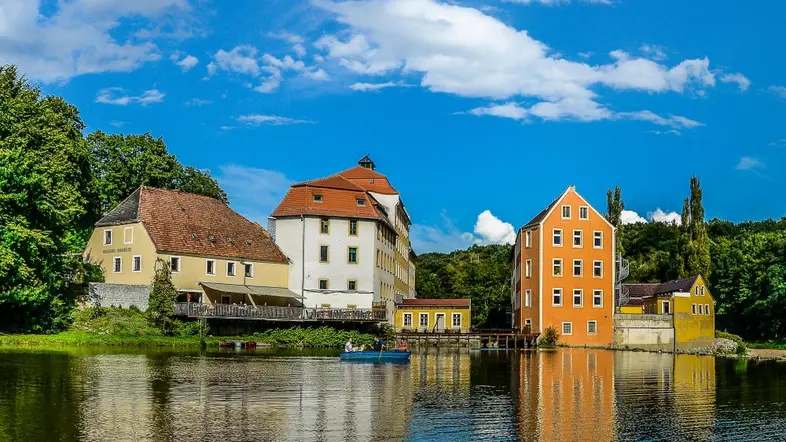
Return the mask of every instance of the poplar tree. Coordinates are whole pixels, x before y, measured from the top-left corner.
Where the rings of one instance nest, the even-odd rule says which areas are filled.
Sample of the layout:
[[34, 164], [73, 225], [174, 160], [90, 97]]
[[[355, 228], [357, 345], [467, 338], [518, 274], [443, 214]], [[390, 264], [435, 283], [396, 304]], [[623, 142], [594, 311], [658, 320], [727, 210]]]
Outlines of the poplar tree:
[[624, 204], [621, 197], [621, 188], [617, 185], [614, 190], [609, 189], [607, 192], [607, 209], [606, 218], [616, 229], [616, 249], [618, 254], [624, 254], [624, 249], [622, 243], [623, 232], [622, 229], [622, 221], [621, 219], [624, 208]]
[[691, 276], [700, 274], [705, 278], [709, 278], [711, 262], [710, 257], [710, 244], [704, 217], [704, 211], [702, 202], [703, 194], [698, 177], [692, 176], [690, 183], [690, 197], [685, 199], [682, 216], [682, 243], [683, 265], [681, 271], [682, 276]]

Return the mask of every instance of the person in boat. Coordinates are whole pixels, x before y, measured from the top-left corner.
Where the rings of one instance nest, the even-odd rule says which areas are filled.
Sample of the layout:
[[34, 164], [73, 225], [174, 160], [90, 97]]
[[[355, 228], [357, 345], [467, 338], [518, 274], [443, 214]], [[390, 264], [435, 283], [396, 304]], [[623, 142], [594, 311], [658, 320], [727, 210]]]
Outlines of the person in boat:
[[349, 340], [345, 343], [344, 350], [346, 352], [353, 352], [353, 349], [352, 340], [350, 337]]
[[399, 340], [397, 340], [395, 349], [399, 351], [408, 351], [408, 345], [405, 341]]
[[387, 349], [387, 348], [384, 342], [379, 337], [375, 336], [374, 337], [373, 351], [380, 352]]

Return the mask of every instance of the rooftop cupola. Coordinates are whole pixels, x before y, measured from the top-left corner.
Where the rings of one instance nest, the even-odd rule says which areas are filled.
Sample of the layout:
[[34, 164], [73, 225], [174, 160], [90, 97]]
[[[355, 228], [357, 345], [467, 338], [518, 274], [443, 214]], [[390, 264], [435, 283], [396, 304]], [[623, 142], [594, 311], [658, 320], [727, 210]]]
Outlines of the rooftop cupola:
[[373, 170], [375, 170], [375, 163], [370, 158], [368, 154], [361, 158], [358, 162], [358, 163], [361, 167]]

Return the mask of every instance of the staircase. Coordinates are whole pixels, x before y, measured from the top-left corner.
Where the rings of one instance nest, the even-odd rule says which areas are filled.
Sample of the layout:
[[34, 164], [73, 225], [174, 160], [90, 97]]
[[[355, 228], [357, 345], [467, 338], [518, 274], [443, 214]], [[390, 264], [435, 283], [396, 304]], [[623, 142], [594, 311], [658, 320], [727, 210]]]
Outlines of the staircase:
[[622, 281], [628, 277], [630, 273], [630, 265], [629, 261], [623, 258], [621, 254], [618, 254], [617, 262], [618, 266], [615, 284], [616, 306], [618, 307], [627, 304], [630, 298], [629, 291], [627, 288], [622, 285]]

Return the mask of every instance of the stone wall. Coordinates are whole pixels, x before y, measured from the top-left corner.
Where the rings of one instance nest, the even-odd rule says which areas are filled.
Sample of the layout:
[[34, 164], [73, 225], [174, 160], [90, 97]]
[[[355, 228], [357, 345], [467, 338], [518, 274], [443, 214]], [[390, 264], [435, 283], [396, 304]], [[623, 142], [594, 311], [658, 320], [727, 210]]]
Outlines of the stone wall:
[[669, 315], [629, 314], [614, 314], [614, 347], [624, 349], [634, 349], [650, 351], [674, 351], [675, 341], [673, 318]]
[[137, 307], [142, 311], [147, 310], [149, 295], [152, 287], [148, 285], [135, 285], [100, 283], [89, 283], [88, 300], [90, 305], [95, 306], [110, 307], [110, 306], [127, 308], [133, 306]]

